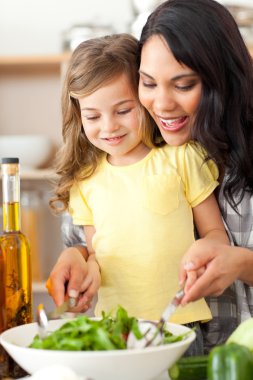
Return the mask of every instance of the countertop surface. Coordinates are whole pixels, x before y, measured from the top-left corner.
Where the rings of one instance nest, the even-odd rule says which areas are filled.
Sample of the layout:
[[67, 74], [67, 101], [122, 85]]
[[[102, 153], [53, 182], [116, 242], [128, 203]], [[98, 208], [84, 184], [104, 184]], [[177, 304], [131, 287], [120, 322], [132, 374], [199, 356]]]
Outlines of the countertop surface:
[[[167, 372], [164, 373], [156, 378], [152, 380], [170, 380], [170, 377], [169, 377]], [[25, 377], [17, 379], [15, 380], [28, 380], [32, 377], [28, 376], [26, 377]]]

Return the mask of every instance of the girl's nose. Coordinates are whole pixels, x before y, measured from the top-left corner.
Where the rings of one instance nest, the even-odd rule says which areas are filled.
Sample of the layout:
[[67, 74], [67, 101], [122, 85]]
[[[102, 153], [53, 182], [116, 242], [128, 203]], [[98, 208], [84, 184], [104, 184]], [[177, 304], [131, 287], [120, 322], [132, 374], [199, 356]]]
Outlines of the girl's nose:
[[113, 118], [115, 117], [107, 117], [102, 120], [101, 130], [108, 132], [112, 132], [118, 129], [119, 127], [117, 121]]

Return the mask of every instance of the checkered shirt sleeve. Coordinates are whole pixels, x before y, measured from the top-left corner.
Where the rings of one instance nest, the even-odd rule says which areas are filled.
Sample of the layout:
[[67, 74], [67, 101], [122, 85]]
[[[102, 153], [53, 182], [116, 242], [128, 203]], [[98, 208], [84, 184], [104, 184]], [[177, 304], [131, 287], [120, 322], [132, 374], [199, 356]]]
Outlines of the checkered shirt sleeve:
[[[207, 301], [211, 310], [213, 318], [210, 322], [203, 324], [202, 331], [206, 353], [209, 352], [213, 346], [224, 343], [236, 327], [243, 321], [253, 316], [253, 288], [237, 279], [220, 297], [207, 297]], [[223, 216], [225, 227], [227, 228], [228, 234], [234, 245], [245, 247], [253, 251], [253, 196], [247, 193], [245, 195], [238, 207], [239, 214], [236, 213], [226, 200], [221, 189], [219, 197], [219, 204]]]
[[[238, 207], [238, 215], [227, 202], [226, 202], [223, 197], [223, 201], [220, 205], [222, 210], [223, 216], [226, 222], [233, 239], [234, 244], [237, 246], [245, 247], [253, 251], [253, 196], [246, 192], [244, 196]], [[253, 287], [247, 285], [238, 280], [235, 282], [235, 286], [237, 305], [237, 313], [238, 323], [239, 323], [253, 316]]]
[[72, 221], [72, 217], [67, 213], [64, 213], [62, 217], [61, 232], [63, 243], [65, 247], [69, 247], [77, 245], [86, 246], [86, 242], [83, 227], [84, 226], [74, 225]]

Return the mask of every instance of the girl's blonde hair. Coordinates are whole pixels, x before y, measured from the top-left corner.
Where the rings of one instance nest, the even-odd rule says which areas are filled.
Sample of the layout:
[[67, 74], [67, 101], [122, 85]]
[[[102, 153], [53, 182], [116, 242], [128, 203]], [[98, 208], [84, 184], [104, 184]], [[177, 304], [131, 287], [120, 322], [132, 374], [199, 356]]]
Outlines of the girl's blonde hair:
[[[63, 86], [62, 99], [62, 106], [63, 126], [62, 130], [63, 140], [63, 145], [57, 154], [55, 167], [58, 179], [55, 189], [55, 195], [49, 202], [52, 209], [59, 212], [64, 210], [68, 207], [69, 193], [71, 187], [75, 181], [79, 181], [91, 176], [94, 172], [104, 152], [92, 145], [86, 137], [82, 124], [80, 107], [78, 99], [89, 95], [123, 73], [126, 74], [132, 87], [133, 94], [138, 98], [138, 83], [139, 79], [138, 70], [138, 59], [137, 55], [138, 47], [138, 42], [133, 36], [122, 33], [89, 40], [83, 42], [75, 49], [70, 60]], [[156, 136], [159, 132], [152, 119], [144, 108], [140, 104], [139, 109], [141, 138], [146, 145], [153, 147], [156, 139]]]

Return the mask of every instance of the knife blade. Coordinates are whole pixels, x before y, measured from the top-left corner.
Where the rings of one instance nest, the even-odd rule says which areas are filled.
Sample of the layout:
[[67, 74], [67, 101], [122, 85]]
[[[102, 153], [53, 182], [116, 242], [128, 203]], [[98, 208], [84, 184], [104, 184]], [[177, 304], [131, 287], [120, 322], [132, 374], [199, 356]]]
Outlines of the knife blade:
[[68, 311], [74, 307], [75, 307], [77, 303], [77, 299], [76, 298], [70, 297], [70, 298], [60, 305], [58, 306], [52, 311], [48, 313], [47, 314], [48, 319], [55, 319], [59, 317], [64, 313]]

